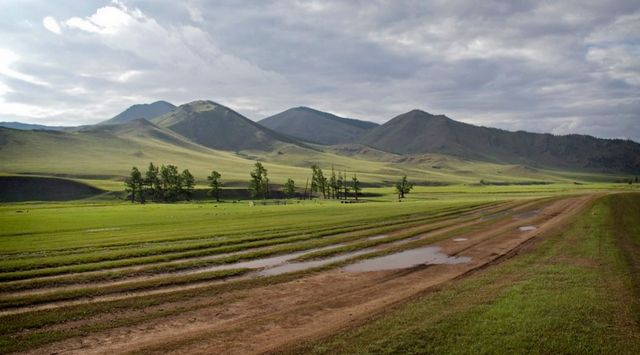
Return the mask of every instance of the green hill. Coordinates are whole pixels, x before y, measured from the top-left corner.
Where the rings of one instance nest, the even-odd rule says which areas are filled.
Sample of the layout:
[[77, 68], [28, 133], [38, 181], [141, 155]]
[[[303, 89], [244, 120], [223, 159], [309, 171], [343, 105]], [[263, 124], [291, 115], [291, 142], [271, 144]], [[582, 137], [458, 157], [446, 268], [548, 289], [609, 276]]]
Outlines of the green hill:
[[493, 128], [481, 127], [455, 121], [443, 115], [433, 115], [417, 109], [398, 116], [384, 124], [369, 131], [358, 141], [362, 144], [382, 150], [399, 154], [418, 154], [433, 153], [453, 155], [466, 159], [508, 164], [531, 165], [538, 167], [549, 167], [563, 169], [572, 169], [607, 172], [627, 172], [636, 173], [640, 172], [640, 144], [628, 140], [610, 139], [599, 139], [591, 136], [577, 135], [557, 136], [549, 134], [542, 134], [519, 131], [513, 132]]
[[50, 126], [37, 124], [33, 124], [18, 122], [0, 122], [0, 127], [2, 127], [23, 130], [52, 130], [56, 131], [65, 130], [71, 127], [59, 126]]
[[303, 144], [290, 137], [277, 133], [254, 122], [227, 107], [211, 101], [196, 101], [180, 106], [171, 112], [153, 119], [158, 126], [167, 128], [201, 145], [215, 149], [230, 151], [252, 150], [261, 151], [271, 151], [283, 145], [290, 144], [305, 146]]
[[287, 110], [259, 121], [260, 124], [277, 132], [285, 134], [299, 139], [318, 144], [329, 145], [353, 142], [358, 137], [368, 130], [377, 126], [376, 123], [340, 117], [332, 114], [305, 107], [295, 107]]
[[176, 106], [166, 101], [157, 101], [150, 104], [137, 104], [130, 107], [121, 113], [110, 119], [102, 122], [99, 124], [120, 124], [128, 122], [135, 119], [143, 118], [148, 120], [174, 110]]

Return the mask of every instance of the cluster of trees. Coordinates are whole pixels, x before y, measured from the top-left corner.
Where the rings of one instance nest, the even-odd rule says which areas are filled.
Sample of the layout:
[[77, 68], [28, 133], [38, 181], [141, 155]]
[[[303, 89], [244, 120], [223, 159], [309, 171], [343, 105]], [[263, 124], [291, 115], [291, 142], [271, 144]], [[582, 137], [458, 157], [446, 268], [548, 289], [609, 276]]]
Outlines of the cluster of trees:
[[130, 175], [125, 181], [125, 190], [130, 194], [130, 198], [132, 203], [137, 201], [143, 203], [148, 199], [158, 202], [172, 202], [184, 199], [190, 200], [194, 190], [195, 182], [194, 176], [186, 169], [180, 173], [177, 166], [173, 165], [163, 165], [159, 168], [151, 162], [144, 176], [135, 165], [131, 171]]
[[[354, 191], [354, 196], [357, 201], [358, 195], [362, 190], [356, 174], [353, 175], [350, 183], [346, 171], [343, 173], [339, 171], [337, 175], [333, 167], [332, 166], [330, 178], [325, 177], [321, 168], [315, 164], [311, 166], [312, 173], [311, 182], [311, 188], [308, 195], [310, 199], [312, 198], [314, 193], [318, 193], [325, 199], [347, 199], [350, 191]], [[307, 194], [308, 181], [305, 190], [305, 199]]]
[[[130, 175], [125, 181], [125, 189], [129, 194], [132, 203], [137, 201], [143, 203], [149, 200], [156, 202], [174, 202], [180, 200], [190, 200], [194, 192], [195, 178], [187, 168], [180, 173], [176, 165], [163, 165], [159, 168], [151, 162], [144, 175], [137, 167], [133, 166]], [[353, 196], [357, 201], [362, 189], [356, 173], [349, 179], [346, 171], [336, 173], [332, 166], [330, 177], [326, 177], [320, 167], [314, 163], [311, 167], [311, 186], [309, 190], [309, 179], [306, 184], [304, 194], [300, 197], [312, 199], [315, 193], [325, 199], [347, 199], [353, 191]], [[249, 190], [252, 198], [259, 199], [268, 199], [270, 194], [268, 172], [261, 162], [256, 162], [250, 174]], [[220, 202], [220, 193], [222, 188], [221, 175], [218, 171], [213, 170], [207, 178], [210, 189], [207, 194]], [[297, 188], [294, 180], [289, 177], [282, 187], [282, 192], [286, 198], [297, 197]], [[408, 177], [404, 176], [396, 185], [399, 199], [404, 198], [414, 186], [407, 181]]]

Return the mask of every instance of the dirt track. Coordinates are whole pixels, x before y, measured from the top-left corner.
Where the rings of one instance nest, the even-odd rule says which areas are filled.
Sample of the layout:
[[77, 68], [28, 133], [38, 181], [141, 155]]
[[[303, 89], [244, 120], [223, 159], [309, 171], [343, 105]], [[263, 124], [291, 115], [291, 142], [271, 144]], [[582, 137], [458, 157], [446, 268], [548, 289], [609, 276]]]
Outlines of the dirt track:
[[[473, 272], [517, 251], [520, 246], [535, 237], [561, 229], [579, 212], [593, 200], [595, 196], [581, 196], [552, 201], [542, 207], [537, 215], [518, 219], [510, 218], [497, 221], [486, 228], [465, 234], [466, 242], [456, 242], [451, 238], [434, 244], [450, 255], [471, 256], [471, 261], [465, 264], [420, 266], [404, 270], [352, 273], [340, 269], [312, 274], [289, 282], [233, 291], [216, 295], [214, 299], [192, 301], [208, 303], [205, 306], [173, 316], [155, 319], [137, 325], [112, 329], [83, 338], [70, 339], [33, 351], [33, 353], [61, 353], [94, 354], [140, 352], [151, 353], [177, 352], [194, 354], [203, 353], [260, 353], [287, 350], [303, 341], [317, 339], [362, 322], [397, 305], [431, 291], [442, 284]], [[536, 230], [524, 232], [517, 228], [526, 225], [536, 225]], [[167, 304], [163, 308], [186, 306]]]

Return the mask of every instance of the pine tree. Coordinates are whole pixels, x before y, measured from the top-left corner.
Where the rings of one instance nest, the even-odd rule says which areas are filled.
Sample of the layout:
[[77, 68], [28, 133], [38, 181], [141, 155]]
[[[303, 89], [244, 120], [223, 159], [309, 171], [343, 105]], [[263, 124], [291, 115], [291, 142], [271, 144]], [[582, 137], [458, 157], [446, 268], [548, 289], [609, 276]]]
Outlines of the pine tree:
[[295, 181], [290, 178], [288, 178], [286, 182], [283, 186], [283, 192], [286, 198], [290, 198], [295, 196]]
[[211, 173], [207, 178], [209, 182], [209, 186], [212, 188], [208, 192], [210, 196], [214, 196], [215, 197], [217, 202], [221, 201], [220, 200], [220, 190], [222, 185], [220, 181], [221, 175], [221, 174], [214, 170]]
[[190, 200], [194, 191], [195, 181], [194, 176], [190, 173], [188, 169], [184, 169], [179, 178], [179, 182], [180, 194], [188, 201]]
[[143, 182], [142, 175], [138, 169], [138, 168], [134, 166], [131, 171], [130, 176], [125, 181], [125, 190], [131, 194], [131, 202], [134, 203], [137, 198], [140, 202], [144, 202], [143, 191]]
[[145, 174], [144, 182], [151, 197], [153, 201], [159, 201], [162, 197], [162, 190], [160, 184], [159, 173], [159, 169], [151, 162], [149, 165], [148, 169]]
[[358, 200], [358, 193], [362, 190], [360, 187], [360, 182], [357, 177], [355, 173], [354, 174], [352, 178], [352, 184], [355, 196], [355, 200]]

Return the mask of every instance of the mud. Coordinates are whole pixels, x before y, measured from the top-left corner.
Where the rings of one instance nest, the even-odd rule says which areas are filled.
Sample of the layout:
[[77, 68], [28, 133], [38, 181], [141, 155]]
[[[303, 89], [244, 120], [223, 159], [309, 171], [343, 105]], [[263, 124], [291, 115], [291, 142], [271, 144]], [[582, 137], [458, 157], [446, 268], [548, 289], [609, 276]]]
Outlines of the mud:
[[470, 257], [458, 256], [450, 256], [443, 253], [439, 247], [421, 247], [423, 248], [412, 249], [384, 256], [368, 259], [343, 267], [343, 270], [350, 272], [363, 272], [389, 270], [408, 268], [420, 265], [455, 264], [466, 263], [472, 260]]

